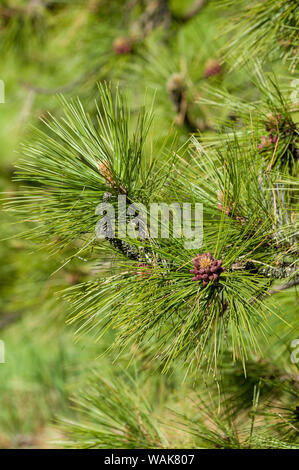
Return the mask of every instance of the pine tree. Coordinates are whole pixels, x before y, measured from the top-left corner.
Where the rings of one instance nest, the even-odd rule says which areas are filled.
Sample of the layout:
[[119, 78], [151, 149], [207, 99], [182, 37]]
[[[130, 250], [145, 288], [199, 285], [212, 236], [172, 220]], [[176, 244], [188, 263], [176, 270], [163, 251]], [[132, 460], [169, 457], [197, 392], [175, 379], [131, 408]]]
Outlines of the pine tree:
[[[150, 1], [28, 2], [6, 1], [1, 8], [1, 50], [8, 60], [0, 69], [5, 76], [15, 66], [8, 92], [22, 86], [23, 106], [10, 111], [21, 142], [15, 169], [11, 170], [11, 160], [3, 164], [4, 215], [1, 230], [6, 245], [0, 251], [3, 299], [0, 317], [0, 330], [16, 331], [21, 322], [38, 325], [32, 331], [48, 339], [58, 334], [62, 341], [56, 352], [61, 373], [52, 381], [42, 374], [38, 384], [46, 387], [49, 382], [60, 397], [58, 405], [46, 403], [43, 422], [59, 417], [59, 446], [82, 448], [257, 448], [298, 449], [298, 363], [294, 343], [298, 336], [297, 286], [299, 281], [297, 212], [298, 162], [298, 99], [296, 74], [298, 39], [299, 8], [293, 0], [236, 1]], [[203, 204], [203, 243], [193, 248], [186, 234], [178, 236], [172, 231], [176, 221], [174, 213], [166, 220], [170, 224], [168, 237], [152, 236], [150, 224], [138, 217], [144, 207], [148, 217], [151, 203], [173, 206], [179, 204]], [[111, 213], [131, 227], [125, 235], [112, 222]], [[76, 354], [76, 378], [67, 373], [72, 354]], [[72, 382], [72, 410], [66, 387]], [[27, 119], [34, 126], [24, 132]], [[18, 71], [24, 70], [21, 80], [15, 78]], [[124, 201], [125, 217], [118, 201]], [[196, 222], [194, 212], [191, 216], [193, 230]], [[80, 346], [86, 349], [80, 361]], [[42, 42], [45, 54], [37, 47]], [[39, 341], [33, 347], [43, 349]]]

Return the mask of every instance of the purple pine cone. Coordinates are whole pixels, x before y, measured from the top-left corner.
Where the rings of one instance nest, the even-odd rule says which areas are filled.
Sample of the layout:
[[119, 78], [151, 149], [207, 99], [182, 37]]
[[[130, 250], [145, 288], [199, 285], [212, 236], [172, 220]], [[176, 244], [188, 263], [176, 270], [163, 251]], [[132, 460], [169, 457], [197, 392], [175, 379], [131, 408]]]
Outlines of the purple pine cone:
[[194, 269], [190, 270], [191, 273], [194, 274], [193, 281], [197, 281], [202, 280], [204, 287], [208, 285], [210, 281], [211, 282], [218, 279], [221, 274], [225, 269], [222, 265], [222, 260], [217, 260], [208, 252], [201, 255], [199, 254], [193, 259]]

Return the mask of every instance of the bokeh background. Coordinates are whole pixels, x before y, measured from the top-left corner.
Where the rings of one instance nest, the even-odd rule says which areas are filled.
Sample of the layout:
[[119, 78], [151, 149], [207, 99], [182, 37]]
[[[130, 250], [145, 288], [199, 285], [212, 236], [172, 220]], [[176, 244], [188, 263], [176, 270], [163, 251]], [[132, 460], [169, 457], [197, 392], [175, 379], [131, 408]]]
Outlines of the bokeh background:
[[[60, 106], [57, 95], [61, 93], [68, 98], [79, 96], [91, 115], [95, 114], [95, 101], [98, 95], [97, 81], [111, 81], [125, 90], [133, 113], [145, 102], [154, 104], [156, 118], [152, 127], [162, 141], [174, 127], [183, 145], [191, 132], [198, 129], [207, 136], [212, 135], [219, 119], [229, 111], [228, 107], [214, 108], [198, 102], [204, 96], [206, 87], [220, 85], [236, 96], [246, 100], [256, 99], [258, 93], [244, 68], [238, 67], [231, 72], [224, 59], [222, 47], [226, 39], [222, 33], [227, 22], [226, 14], [215, 9], [215, 2], [203, 2], [196, 15], [193, 11], [194, 0], [149, 1], [117, 0], [56, 1], [52, 0], [0, 0], [0, 79], [5, 83], [5, 103], [0, 104], [0, 190], [11, 198], [18, 186], [18, 182], [13, 180], [15, 166], [22, 157], [22, 142], [32, 138], [33, 127], [41, 127], [41, 119], [47, 120], [49, 111], [54, 116], [60, 116]], [[91, 368], [109, 375], [127, 368], [134, 374], [135, 366], [129, 365], [125, 355], [113, 362], [109, 355], [102, 355], [110, 343], [109, 334], [100, 345], [87, 335], [74, 341], [74, 327], [66, 324], [69, 306], [56, 295], [62, 289], [94, 276], [96, 271], [94, 261], [75, 259], [64, 266], [68, 253], [52, 253], [23, 238], [22, 233], [26, 226], [26, 220], [16, 223], [14, 213], [1, 210], [0, 233], [0, 338], [5, 343], [5, 363], [0, 365], [0, 448], [49, 448], [59, 444], [64, 432], [57, 424], [61, 417], [71, 419], [77, 415], [69, 397], [84, 385]], [[172, 406], [182, 413], [189, 408], [184, 395], [191, 395], [187, 381], [183, 382], [184, 372], [174, 369], [168, 378], [152, 374], [149, 394], [155, 404], [155, 413], [167, 417], [167, 407]], [[187, 117], [179, 113], [176, 101], [176, 86], [186, 89]], [[168, 430], [168, 434], [178, 446], [184, 446], [185, 438], [182, 432]], [[279, 63], [272, 66], [283, 75], [284, 65]], [[144, 369], [145, 375], [148, 367], [145, 360]]]

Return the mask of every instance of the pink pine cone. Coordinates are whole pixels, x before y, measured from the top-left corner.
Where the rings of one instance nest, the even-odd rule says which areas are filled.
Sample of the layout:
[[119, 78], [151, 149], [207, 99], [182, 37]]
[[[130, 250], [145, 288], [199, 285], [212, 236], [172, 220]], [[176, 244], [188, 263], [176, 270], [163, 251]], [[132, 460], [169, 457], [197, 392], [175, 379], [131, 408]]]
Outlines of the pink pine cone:
[[113, 44], [113, 49], [115, 53], [115, 54], [120, 55], [127, 54], [131, 52], [132, 50], [132, 45], [130, 39], [123, 37], [118, 37], [120, 38], [116, 38]]
[[193, 281], [197, 281], [201, 280], [204, 287], [208, 285], [210, 281], [211, 282], [218, 279], [221, 274], [225, 269], [222, 265], [222, 260], [218, 260], [215, 258], [208, 252], [208, 253], [199, 254], [193, 259], [194, 269], [190, 270], [191, 273], [194, 274]]

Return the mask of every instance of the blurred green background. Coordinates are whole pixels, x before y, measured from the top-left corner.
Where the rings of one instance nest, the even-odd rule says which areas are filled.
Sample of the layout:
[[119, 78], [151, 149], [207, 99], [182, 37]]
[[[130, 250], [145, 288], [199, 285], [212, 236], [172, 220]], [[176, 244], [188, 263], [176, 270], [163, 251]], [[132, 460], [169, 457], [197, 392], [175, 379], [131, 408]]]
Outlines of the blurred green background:
[[[61, 93], [69, 97], [80, 96], [92, 117], [95, 110], [95, 100], [97, 96], [97, 82], [106, 80], [118, 84], [126, 90], [133, 113], [145, 100], [150, 104], [155, 96], [155, 119], [153, 128], [162, 139], [168, 134], [170, 128], [175, 127], [181, 142], [185, 142], [194, 126], [208, 135], [213, 132], [219, 119], [228, 112], [228, 108], [214, 109], [194, 103], [204, 95], [203, 84], [222, 86], [235, 96], [249, 100], [258, 97], [245, 69], [237, 69], [231, 74], [224, 63], [216, 74], [208, 74], [209, 67], [218, 67], [222, 63], [221, 48], [224, 39], [220, 34], [226, 21], [225, 14], [219, 15], [211, 2], [189, 21], [180, 21], [195, 2], [191, 0], [171, 0], [170, 7], [173, 17], [171, 21], [163, 9], [149, 19], [144, 15], [150, 3], [155, 10], [156, 1], [146, 2], [129, 0], [43, 1], [2, 0], [0, 6], [0, 78], [5, 84], [5, 102], [0, 105], [0, 190], [11, 198], [18, 185], [13, 181], [14, 166], [22, 156], [21, 143], [31, 138], [32, 126], [40, 126], [40, 119], [47, 119], [48, 111], [57, 117], [61, 112], [56, 94]], [[124, 369], [136, 370], [132, 365], [128, 365], [125, 355], [115, 363], [109, 355], [101, 355], [110, 345], [109, 334], [99, 346], [88, 335], [74, 342], [74, 328], [66, 323], [69, 307], [57, 297], [57, 291], [96, 275], [94, 263], [76, 258], [64, 265], [68, 252], [48, 255], [47, 250], [23, 239], [21, 234], [26, 228], [26, 220], [16, 224], [13, 213], [0, 211], [0, 339], [5, 343], [5, 363], [0, 364], [0, 448], [45, 448], [57, 445], [63, 436], [56, 424], [60, 416], [73, 418], [76, 414], [69, 397], [82, 386], [91, 369], [100, 370], [102, 374], [117, 374]], [[167, 377], [161, 378], [159, 371], [151, 373], [150, 391], [158, 414], [171, 405], [180, 412], [188, 410], [184, 394], [192, 394], [186, 381], [183, 385], [184, 371], [175, 370]], [[189, 106], [189, 123], [181, 125], [170, 95], [171, 82], [175, 77], [186, 83]], [[185, 444], [185, 438], [181, 432], [167, 431], [178, 447]], [[122, 37], [126, 42], [127, 52], [121, 53], [118, 48]], [[286, 297], [286, 309], [294, 313], [294, 304], [287, 306], [290, 301]], [[146, 360], [141, 356], [140, 361], [147, 376]], [[279, 63], [273, 66], [284, 74], [284, 66]]]

